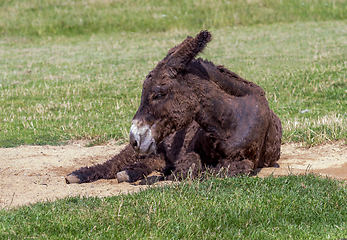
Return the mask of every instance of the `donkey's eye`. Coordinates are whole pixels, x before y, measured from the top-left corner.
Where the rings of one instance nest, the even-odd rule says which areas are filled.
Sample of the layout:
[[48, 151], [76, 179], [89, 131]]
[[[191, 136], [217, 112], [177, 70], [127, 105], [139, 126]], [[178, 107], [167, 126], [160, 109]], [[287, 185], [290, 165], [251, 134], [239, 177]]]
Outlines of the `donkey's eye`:
[[166, 97], [166, 93], [157, 93], [153, 98], [153, 100], [158, 100], [162, 99]]

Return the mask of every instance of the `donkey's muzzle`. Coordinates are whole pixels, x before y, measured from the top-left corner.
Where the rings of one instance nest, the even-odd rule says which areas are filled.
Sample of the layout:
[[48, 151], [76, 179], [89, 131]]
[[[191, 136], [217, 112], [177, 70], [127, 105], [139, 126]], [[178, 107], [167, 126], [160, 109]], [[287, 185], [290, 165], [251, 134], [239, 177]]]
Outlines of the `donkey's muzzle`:
[[133, 120], [130, 130], [130, 134], [129, 138], [131, 146], [132, 146], [137, 153], [142, 154], [148, 154], [154, 151], [156, 147], [156, 143], [155, 140], [152, 135], [152, 131], [151, 127], [147, 124], [143, 124], [143, 123], [137, 120]]

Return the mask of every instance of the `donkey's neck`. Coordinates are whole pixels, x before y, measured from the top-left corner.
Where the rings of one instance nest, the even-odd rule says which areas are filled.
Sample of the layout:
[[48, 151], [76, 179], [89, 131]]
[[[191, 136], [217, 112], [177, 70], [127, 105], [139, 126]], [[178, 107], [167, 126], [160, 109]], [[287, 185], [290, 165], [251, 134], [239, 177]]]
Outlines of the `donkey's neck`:
[[214, 139], [218, 140], [222, 140], [229, 137], [229, 133], [231, 129], [235, 127], [236, 119], [235, 111], [237, 111], [233, 105], [233, 100], [234, 96], [230, 96], [210, 82], [205, 85], [201, 85], [197, 87], [195, 93], [198, 99], [199, 103], [197, 108], [197, 112], [195, 116], [195, 121], [206, 131], [206, 135]]

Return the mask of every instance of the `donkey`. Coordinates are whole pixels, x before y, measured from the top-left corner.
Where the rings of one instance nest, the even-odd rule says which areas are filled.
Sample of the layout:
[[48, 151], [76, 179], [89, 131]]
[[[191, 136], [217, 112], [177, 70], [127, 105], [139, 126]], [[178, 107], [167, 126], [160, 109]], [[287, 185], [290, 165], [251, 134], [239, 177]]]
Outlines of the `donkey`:
[[220, 65], [216, 66], [210, 61], [195, 58], [213, 38], [209, 31], [202, 31], [194, 38], [189, 36], [179, 45], [169, 50], [167, 56], [149, 73], [144, 81], [140, 105], [132, 121], [130, 132], [130, 144], [126, 146], [124, 150], [103, 164], [82, 168], [71, 173], [66, 178], [67, 183], [77, 183], [90, 182], [102, 178], [110, 179], [117, 178], [119, 182], [134, 182], [145, 177], [153, 171], [161, 172], [167, 179], [183, 179], [189, 176], [195, 178], [208, 171], [217, 175], [234, 176], [241, 174], [250, 174], [257, 168], [274, 166], [280, 157], [282, 130], [280, 119], [276, 115], [269, 107], [264, 90], [259, 86], [241, 77]]

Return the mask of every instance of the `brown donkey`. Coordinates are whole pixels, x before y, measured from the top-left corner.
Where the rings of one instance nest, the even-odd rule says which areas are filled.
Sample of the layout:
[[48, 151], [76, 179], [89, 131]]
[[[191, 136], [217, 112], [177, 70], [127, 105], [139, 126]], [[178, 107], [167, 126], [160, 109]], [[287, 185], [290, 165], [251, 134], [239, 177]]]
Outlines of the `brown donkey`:
[[189, 36], [179, 45], [169, 50], [167, 55], [147, 76], [143, 86], [141, 104], [133, 119], [130, 131], [130, 143], [122, 152], [103, 164], [77, 170], [66, 177], [68, 183], [94, 181], [101, 178], [117, 178], [119, 182], [125, 181], [133, 182], [146, 176], [155, 170], [162, 173], [169, 179], [177, 178], [196, 177], [201, 173], [207, 171], [225, 176], [234, 176], [240, 174], [248, 174], [257, 168], [273, 166], [280, 157], [282, 130], [280, 120], [270, 108], [263, 89], [257, 85], [242, 78], [222, 66], [216, 66], [211, 62], [195, 58], [205, 47], [212, 37], [209, 31], [202, 31], [194, 38]]

